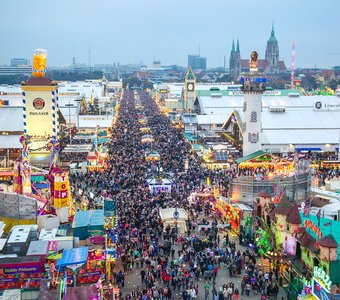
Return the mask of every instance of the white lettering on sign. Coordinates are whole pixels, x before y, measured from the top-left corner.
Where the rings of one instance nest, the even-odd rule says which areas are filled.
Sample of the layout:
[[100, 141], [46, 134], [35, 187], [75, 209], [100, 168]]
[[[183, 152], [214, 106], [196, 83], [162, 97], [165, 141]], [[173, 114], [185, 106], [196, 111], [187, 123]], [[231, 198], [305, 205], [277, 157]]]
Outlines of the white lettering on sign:
[[324, 283], [330, 293], [331, 284], [332, 286], [332, 281], [331, 281], [329, 276], [322, 268], [318, 267], [314, 267], [314, 277], [319, 279]]

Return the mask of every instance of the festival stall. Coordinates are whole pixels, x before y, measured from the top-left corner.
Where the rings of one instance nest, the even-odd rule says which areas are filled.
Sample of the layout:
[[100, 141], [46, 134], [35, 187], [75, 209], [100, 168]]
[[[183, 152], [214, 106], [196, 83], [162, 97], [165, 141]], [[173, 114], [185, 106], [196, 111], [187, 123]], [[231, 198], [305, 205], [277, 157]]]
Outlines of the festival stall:
[[104, 234], [104, 210], [88, 210], [86, 211], [80, 211], [76, 212], [72, 225], [73, 233], [74, 236], [79, 238], [80, 240], [84, 240], [91, 236], [102, 235]]
[[187, 231], [186, 222], [188, 220], [188, 216], [186, 211], [182, 208], [166, 208], [164, 209], [160, 209], [159, 212], [160, 217], [164, 225], [164, 232], [168, 225], [172, 228], [177, 228], [179, 234], [183, 234]]
[[[80, 248], [75, 248], [63, 251], [61, 259], [58, 259], [56, 264], [53, 277], [58, 279], [60, 276], [60, 294], [66, 294], [67, 284], [72, 282], [74, 286], [76, 286], [77, 276], [81, 269], [86, 268], [86, 264], [88, 256], [88, 247], [82, 247]], [[80, 276], [85, 278], [83, 283], [89, 283], [94, 282], [94, 276], [88, 272], [88, 275]], [[98, 281], [100, 276], [98, 276], [97, 281]], [[66, 269], [72, 270], [71, 272]]]
[[97, 282], [100, 276], [105, 273], [106, 257], [106, 255], [105, 250], [99, 249], [91, 251], [88, 251], [88, 256], [87, 258], [86, 267], [81, 268], [78, 273], [77, 279], [77, 283], [82, 283], [80, 284], [89, 283], [93, 283]]
[[142, 138], [141, 142], [144, 144], [145, 143], [152, 143], [154, 140], [153, 136], [150, 134], [145, 134], [147, 135], [143, 135]]
[[152, 195], [156, 194], [160, 192], [164, 192], [171, 193], [171, 191], [172, 181], [166, 178], [159, 178], [156, 177], [148, 179], [148, 183], [150, 192]]
[[44, 260], [46, 260], [47, 256], [58, 252], [58, 242], [56, 241], [38, 240], [36, 241], [31, 241], [26, 255], [29, 256], [39, 255], [39, 256], [43, 257]]
[[138, 118], [138, 123], [144, 125], [147, 123], [147, 118], [143, 115], [139, 115]]
[[146, 160], [149, 161], [159, 161], [160, 159], [160, 155], [158, 151], [152, 151], [152, 152], [146, 155]]
[[41, 232], [42, 229], [48, 230], [51, 230], [55, 228], [58, 228], [60, 224], [60, 220], [59, 217], [56, 216], [51, 214], [48, 214], [44, 215], [39, 215], [37, 218], [37, 222], [38, 228]]
[[0, 289], [12, 289], [16, 288], [35, 289], [39, 288], [41, 279], [45, 278], [44, 257], [39, 255], [37, 256], [29, 256], [5, 258], [0, 258]]
[[207, 167], [208, 168], [213, 170], [216, 169], [228, 169], [230, 166], [230, 162], [229, 158], [228, 153], [227, 151], [220, 151], [210, 150], [205, 154], [203, 156], [204, 162]]
[[106, 198], [104, 201], [104, 228], [107, 229], [114, 228], [117, 222], [116, 213], [116, 200], [114, 199]]
[[[292, 160], [282, 159], [266, 152], [262, 150], [258, 151], [243, 157], [235, 160], [235, 162], [238, 166], [239, 170], [245, 169], [246, 170], [256, 170], [262, 169], [264, 173], [268, 174], [267, 177], [272, 177], [276, 175], [286, 176], [290, 176], [294, 175], [294, 164]], [[256, 172], [257, 176], [261, 176], [261, 172]]]
[[148, 127], [141, 127], [140, 130], [142, 133], [149, 133], [150, 132], [150, 128]]
[[285, 194], [278, 202], [267, 203], [264, 201], [259, 201], [256, 211], [257, 218], [256, 243], [258, 249], [258, 253], [270, 262], [270, 268], [277, 268], [282, 287], [290, 287], [292, 298], [296, 298], [298, 294], [301, 299], [331, 299], [333, 295], [338, 291], [335, 285], [340, 283], [340, 275], [339, 271], [340, 263], [340, 257], [338, 241], [340, 238], [340, 223], [320, 216], [309, 215], [308, 206], [303, 213], [299, 211], [297, 204], [291, 203]]

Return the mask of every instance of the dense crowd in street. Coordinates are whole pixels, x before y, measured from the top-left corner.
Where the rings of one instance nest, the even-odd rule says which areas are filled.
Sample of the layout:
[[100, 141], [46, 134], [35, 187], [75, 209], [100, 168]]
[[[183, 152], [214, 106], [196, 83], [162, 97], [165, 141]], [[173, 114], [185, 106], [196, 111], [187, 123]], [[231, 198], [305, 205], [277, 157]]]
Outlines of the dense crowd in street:
[[[205, 190], [207, 176], [214, 183], [226, 186], [229, 180], [238, 174], [236, 169], [225, 171], [214, 171], [205, 169], [187, 141], [179, 130], [172, 127], [168, 118], [161, 113], [157, 105], [146, 92], [125, 91], [109, 145], [108, 169], [92, 173], [71, 175], [75, 191], [82, 190], [82, 197], [88, 198], [90, 207], [93, 207], [94, 200], [104, 196], [117, 199], [117, 214], [119, 219], [117, 228], [110, 230], [112, 234], [118, 235], [118, 248], [119, 260], [112, 267], [113, 281], [126, 293], [119, 296], [128, 299], [208, 299], [238, 299], [240, 295], [249, 295], [250, 291], [261, 294], [262, 299], [267, 295], [277, 295], [278, 287], [272, 284], [268, 273], [263, 274], [255, 268], [255, 256], [247, 251], [241, 252], [235, 242], [229, 238], [227, 231], [219, 232], [217, 228], [218, 221], [214, 218], [209, 201], [205, 202], [196, 197], [189, 203], [188, 198], [191, 193]], [[164, 227], [159, 216], [159, 208], [180, 207], [188, 212], [187, 233], [179, 234], [175, 228]], [[172, 193], [161, 192], [151, 195], [146, 179], [152, 177], [166, 177], [172, 180]], [[242, 276], [242, 284], [237, 287], [226, 279], [224, 286], [216, 287], [216, 281], [220, 268], [227, 268], [231, 277]], [[126, 286], [126, 277], [129, 277], [132, 270], [139, 270], [140, 282], [135, 286]], [[140, 143], [143, 135], [140, 128], [147, 125], [155, 141], [148, 143]], [[157, 151], [161, 157], [159, 161], [146, 160], [146, 155], [151, 151]], [[207, 230], [197, 230], [200, 223], [211, 224]], [[148, 121], [143, 126], [137, 121], [142, 118]], [[162, 174], [158, 173], [162, 167]]]

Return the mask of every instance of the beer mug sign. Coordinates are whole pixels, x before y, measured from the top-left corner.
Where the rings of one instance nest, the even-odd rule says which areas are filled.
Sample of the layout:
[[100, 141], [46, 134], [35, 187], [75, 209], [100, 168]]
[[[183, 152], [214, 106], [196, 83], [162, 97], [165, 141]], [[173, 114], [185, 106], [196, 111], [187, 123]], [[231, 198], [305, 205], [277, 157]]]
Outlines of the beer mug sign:
[[45, 76], [46, 66], [46, 60], [48, 52], [44, 49], [36, 49], [34, 53], [33, 59], [32, 74], [33, 77], [43, 77]]

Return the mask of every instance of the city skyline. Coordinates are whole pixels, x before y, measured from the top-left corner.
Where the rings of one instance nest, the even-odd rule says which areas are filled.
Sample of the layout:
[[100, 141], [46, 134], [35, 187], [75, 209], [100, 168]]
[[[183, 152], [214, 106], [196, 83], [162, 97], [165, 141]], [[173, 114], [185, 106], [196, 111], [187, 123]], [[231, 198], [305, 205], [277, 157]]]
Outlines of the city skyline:
[[4, 15], [1, 20], [0, 34], [7, 44], [0, 49], [0, 64], [9, 64], [11, 58], [16, 57], [32, 59], [34, 48], [44, 48], [49, 51], [47, 66], [71, 65], [73, 53], [78, 63], [89, 64], [89, 48], [91, 65], [118, 62], [122, 64], [142, 62], [151, 67], [154, 57], [164, 65], [175, 64], [187, 66], [187, 54], [197, 54], [199, 46], [201, 56], [207, 57], [207, 68], [223, 66], [225, 55], [228, 62], [233, 38], [239, 38], [242, 58], [247, 58], [252, 50], [257, 50], [260, 58], [264, 57], [266, 42], [269, 37], [273, 20], [280, 49], [280, 57], [289, 69], [291, 62], [291, 42], [295, 41], [296, 57], [295, 64], [297, 68], [308, 67], [323, 67], [328, 68], [340, 64], [340, 46], [336, 38], [336, 29], [340, 27], [340, 21], [336, 13], [340, 8], [340, 3], [335, 0], [328, 0], [323, 2], [302, 0], [297, 2], [290, 0], [283, 2], [264, 0], [261, 4], [247, 0], [235, 5], [222, 0], [214, 0], [209, 2], [188, 0], [183, 3], [179, 0], [162, 3], [156, 0], [115, 2], [104, 0], [99, 3], [76, 0], [69, 3], [65, 0], [59, 1], [57, 6], [54, 2], [40, 0], [30, 3], [15, 0], [3, 2], [0, 6]]

